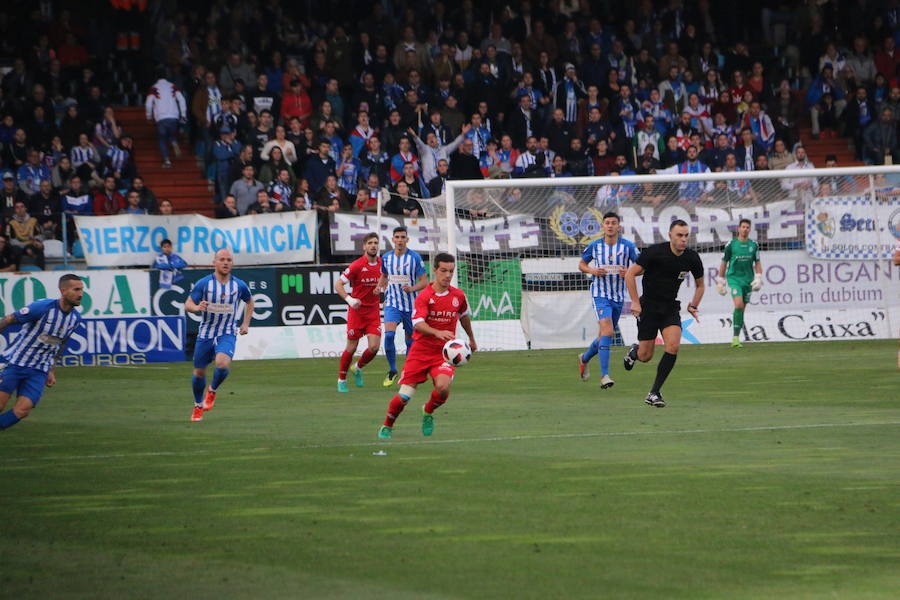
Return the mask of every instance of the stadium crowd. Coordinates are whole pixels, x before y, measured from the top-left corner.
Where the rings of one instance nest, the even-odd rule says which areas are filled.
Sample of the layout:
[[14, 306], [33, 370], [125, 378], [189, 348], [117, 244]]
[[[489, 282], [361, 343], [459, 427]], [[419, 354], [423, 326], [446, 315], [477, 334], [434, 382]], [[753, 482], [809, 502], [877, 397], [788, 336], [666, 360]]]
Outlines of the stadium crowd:
[[118, 29], [137, 31], [130, 36], [93, 36], [104, 13], [75, 10], [65, 1], [49, 1], [0, 14], [0, 62], [5, 70], [0, 87], [0, 169], [3, 179], [4, 256], [31, 257], [41, 266], [42, 240], [60, 237], [60, 213], [105, 215], [123, 212], [171, 212], [171, 202], [158, 203], [135, 169], [133, 140], [119, 124], [111, 104], [111, 74], [103, 71], [105, 53], [131, 53], [158, 68], [146, 81], [146, 117], [156, 122], [165, 167], [180, 131], [186, 132], [214, 190], [217, 217], [285, 210], [374, 211], [384, 186], [392, 191], [383, 208], [392, 214], [417, 215], [422, 209], [418, 200], [439, 195], [449, 179], [540, 177], [804, 168], [798, 124], [809, 120], [813, 137], [844, 136], [860, 161], [882, 165], [896, 156], [900, 104], [897, 0], [840, 2], [824, 0], [792, 3], [769, 0], [734, 6], [709, 0], [619, 3], [590, 0], [494, 2], [337, 2], [327, 5], [211, 1], [186, 9], [169, 2], [112, 4]]

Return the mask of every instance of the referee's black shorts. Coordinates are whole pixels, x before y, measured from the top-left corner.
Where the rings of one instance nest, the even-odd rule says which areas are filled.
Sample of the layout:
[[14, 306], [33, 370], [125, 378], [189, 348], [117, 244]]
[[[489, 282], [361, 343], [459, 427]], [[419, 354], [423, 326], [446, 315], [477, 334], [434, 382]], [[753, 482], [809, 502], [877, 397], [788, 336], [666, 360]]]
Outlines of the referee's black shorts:
[[637, 337], [638, 341], [655, 340], [658, 332], [670, 326], [676, 326], [681, 327], [680, 302], [676, 301], [664, 303], [641, 299], [641, 313], [637, 325]]

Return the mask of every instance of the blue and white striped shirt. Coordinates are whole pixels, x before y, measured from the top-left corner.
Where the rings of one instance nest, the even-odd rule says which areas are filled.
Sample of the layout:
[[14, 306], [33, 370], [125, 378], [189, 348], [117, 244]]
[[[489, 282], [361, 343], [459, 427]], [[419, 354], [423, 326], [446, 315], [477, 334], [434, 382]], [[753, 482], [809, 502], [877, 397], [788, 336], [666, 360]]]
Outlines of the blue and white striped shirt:
[[382, 273], [387, 276], [388, 283], [385, 295], [385, 306], [391, 306], [402, 312], [413, 312], [417, 292], [409, 293], [402, 291], [402, 285], [414, 286], [420, 276], [426, 273], [421, 256], [415, 251], [408, 249], [398, 257], [393, 250], [386, 253], [382, 256]]
[[615, 244], [610, 245], [605, 242], [605, 236], [588, 244], [581, 257], [591, 267], [605, 267], [609, 273], [604, 276], [592, 276], [591, 293], [594, 298], [604, 298], [619, 303], [624, 302], [626, 292], [624, 275], [628, 268], [636, 261], [638, 254], [635, 244], [629, 240], [618, 238]]
[[197, 281], [192, 290], [190, 296], [193, 301], [198, 304], [205, 299], [209, 304], [207, 310], [202, 313], [202, 319], [198, 332], [198, 339], [214, 339], [224, 335], [234, 335], [236, 331], [235, 322], [241, 302], [246, 302], [250, 300], [252, 295], [246, 283], [232, 275], [224, 285], [218, 281], [213, 273]]
[[98, 162], [98, 157], [95, 150], [91, 145], [86, 148], [80, 146], [76, 146], [70, 150], [70, 157], [72, 164], [76, 168], [87, 162]]
[[82, 321], [82, 315], [74, 308], [67, 313], [62, 311], [58, 299], [45, 299], [34, 302], [14, 313], [16, 322], [23, 326], [8, 349], [4, 352], [4, 359], [10, 364], [49, 372], [54, 365], [57, 357], [68, 342], [69, 338]]

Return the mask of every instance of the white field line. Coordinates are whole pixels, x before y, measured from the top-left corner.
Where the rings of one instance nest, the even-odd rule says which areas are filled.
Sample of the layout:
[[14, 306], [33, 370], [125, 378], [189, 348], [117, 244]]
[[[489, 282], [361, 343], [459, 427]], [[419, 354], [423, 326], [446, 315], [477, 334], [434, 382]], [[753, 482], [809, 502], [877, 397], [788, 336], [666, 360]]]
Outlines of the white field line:
[[[668, 430], [619, 432], [596, 432], [509, 436], [462, 439], [360, 442], [352, 443], [317, 444], [239, 449], [235, 452], [245, 454], [261, 452], [292, 450], [311, 450], [349, 448], [369, 448], [374, 447], [387, 448], [399, 446], [423, 446], [445, 444], [462, 444], [519, 441], [644, 436], [734, 433], [832, 428], [874, 427], [900, 425], [900, 421], [888, 421], [884, 422], [852, 423], [829, 423], [761, 426], [736, 428]], [[197, 450], [193, 451], [167, 451], [78, 455], [63, 455], [38, 457], [4, 458], [3, 463], [18, 463], [39, 461], [83, 461], [125, 458], [202, 456], [220, 454], [221, 450]]]

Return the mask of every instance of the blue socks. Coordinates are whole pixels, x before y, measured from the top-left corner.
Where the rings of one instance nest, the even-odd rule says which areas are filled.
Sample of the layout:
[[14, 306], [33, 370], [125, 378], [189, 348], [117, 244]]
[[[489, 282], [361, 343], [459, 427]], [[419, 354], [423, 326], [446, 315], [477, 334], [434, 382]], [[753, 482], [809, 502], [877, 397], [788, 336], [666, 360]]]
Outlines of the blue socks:
[[203, 400], [204, 391], [206, 386], [206, 378], [202, 377], [192, 376], [192, 387], [195, 400], [195, 404], [202, 404]]
[[14, 413], [12, 409], [11, 409], [1, 414], [0, 415], [0, 430], [6, 429], [14, 425], [20, 421], [20, 420]]
[[396, 331], [386, 331], [384, 337], [384, 343], [385, 353], [389, 366], [389, 370], [393, 372], [397, 372], [396, 363], [396, 350], [395, 341]]
[[212, 381], [210, 388], [212, 391], [216, 391], [229, 374], [231, 369], [220, 368], [216, 367], [214, 371]]
[[595, 343], [598, 343], [598, 347], [599, 360], [601, 368], [601, 372], [604, 376], [609, 374], [610, 353], [611, 336], [601, 336], [598, 342], [595, 339]]
[[599, 346], [598, 339], [595, 338], [592, 342], [588, 349], [582, 355], [582, 363], [588, 363], [597, 354], [599, 350]]
[[412, 347], [414, 339], [410, 336], [405, 338], [406, 344], [406, 351], [407, 355], [408, 355]]

